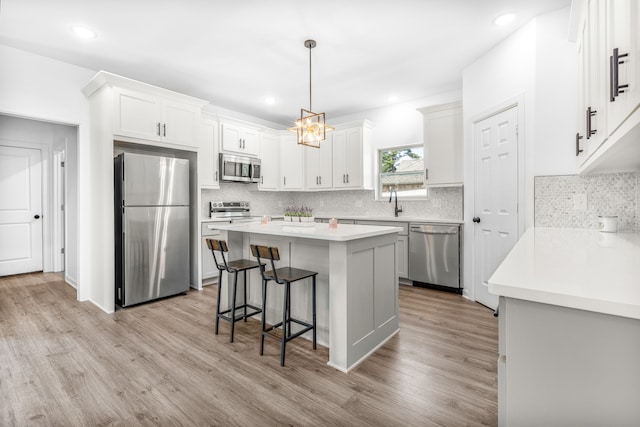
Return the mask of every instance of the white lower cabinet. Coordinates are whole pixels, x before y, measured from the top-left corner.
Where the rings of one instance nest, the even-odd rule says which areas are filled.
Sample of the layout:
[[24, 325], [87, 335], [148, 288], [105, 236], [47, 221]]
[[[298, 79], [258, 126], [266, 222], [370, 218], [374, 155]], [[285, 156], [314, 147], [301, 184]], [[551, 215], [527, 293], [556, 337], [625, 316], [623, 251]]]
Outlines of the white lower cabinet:
[[408, 278], [408, 264], [409, 256], [408, 252], [409, 248], [408, 223], [406, 222], [384, 221], [360, 220], [356, 220], [354, 224], [381, 226], [386, 226], [401, 227], [402, 231], [399, 232], [398, 239], [398, 243], [396, 246], [396, 257], [398, 273], [398, 278]]
[[499, 346], [498, 375], [499, 397], [499, 426], [637, 426], [640, 415], [640, 320], [512, 298], [500, 297], [499, 314]]

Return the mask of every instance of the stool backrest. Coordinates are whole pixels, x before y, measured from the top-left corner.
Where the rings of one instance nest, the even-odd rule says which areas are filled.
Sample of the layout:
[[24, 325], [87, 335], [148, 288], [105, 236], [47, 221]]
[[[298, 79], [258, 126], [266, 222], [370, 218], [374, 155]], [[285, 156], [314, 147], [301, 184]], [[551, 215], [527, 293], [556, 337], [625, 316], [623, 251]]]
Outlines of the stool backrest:
[[269, 260], [271, 265], [271, 270], [273, 273], [274, 277], [273, 277], [276, 282], [280, 283], [280, 280], [278, 279], [275, 266], [274, 261], [279, 261], [280, 259], [279, 251], [277, 247], [271, 247], [251, 244], [250, 247], [252, 255], [257, 258], [257, 260], [260, 265], [260, 270], [264, 280], [265, 278], [264, 274], [265, 272], [265, 265], [262, 261], [262, 259]]
[[[214, 262], [219, 270], [222, 269], [227, 270], [228, 268], [227, 261], [224, 254], [228, 252], [228, 248], [227, 244], [225, 240], [219, 240], [206, 238], [206, 242], [207, 246], [211, 252], [214, 258]], [[218, 263], [217, 257], [216, 256], [216, 252], [220, 252], [222, 259], [222, 264]]]

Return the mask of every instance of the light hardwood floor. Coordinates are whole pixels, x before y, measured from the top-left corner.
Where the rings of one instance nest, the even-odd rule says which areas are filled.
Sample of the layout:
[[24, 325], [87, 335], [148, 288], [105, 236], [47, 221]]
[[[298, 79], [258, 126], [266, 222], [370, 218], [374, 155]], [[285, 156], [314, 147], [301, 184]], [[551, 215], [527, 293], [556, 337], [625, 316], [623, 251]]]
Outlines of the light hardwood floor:
[[320, 346], [315, 353], [307, 340], [293, 340], [287, 347], [286, 367], [279, 367], [279, 346], [272, 340], [266, 340], [264, 357], [259, 356], [259, 321], [236, 324], [235, 343], [229, 344], [228, 323], [221, 322], [220, 336], [213, 335], [216, 286], [106, 315], [89, 302], [77, 303], [75, 289], [64, 283], [58, 274], [39, 273], [0, 278], [0, 426], [46, 425], [77, 426], [174, 425], [269, 426], [274, 425], [404, 426], [452, 426], [497, 425], [497, 321], [490, 310], [457, 295], [406, 286], [400, 288], [401, 332], [351, 373], [344, 374], [326, 365], [328, 350]]

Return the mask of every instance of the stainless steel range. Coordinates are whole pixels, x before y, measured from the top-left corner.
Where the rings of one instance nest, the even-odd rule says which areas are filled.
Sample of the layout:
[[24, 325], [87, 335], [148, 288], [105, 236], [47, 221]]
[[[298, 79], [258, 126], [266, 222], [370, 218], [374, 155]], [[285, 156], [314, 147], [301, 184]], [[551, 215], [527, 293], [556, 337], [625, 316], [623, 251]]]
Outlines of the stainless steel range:
[[250, 203], [246, 201], [225, 202], [221, 201], [213, 201], [209, 203], [209, 216], [213, 222], [226, 222], [233, 223], [257, 221], [260, 220], [260, 217], [252, 216], [250, 209]]

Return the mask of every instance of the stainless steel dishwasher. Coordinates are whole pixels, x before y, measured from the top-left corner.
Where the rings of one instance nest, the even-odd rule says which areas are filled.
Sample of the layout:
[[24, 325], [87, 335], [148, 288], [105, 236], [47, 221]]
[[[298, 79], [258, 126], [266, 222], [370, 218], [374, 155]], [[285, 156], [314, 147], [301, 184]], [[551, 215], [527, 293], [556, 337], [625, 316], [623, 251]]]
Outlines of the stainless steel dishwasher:
[[439, 288], [460, 293], [462, 289], [460, 277], [460, 224], [410, 223], [409, 232], [409, 279], [413, 281], [414, 285]]

